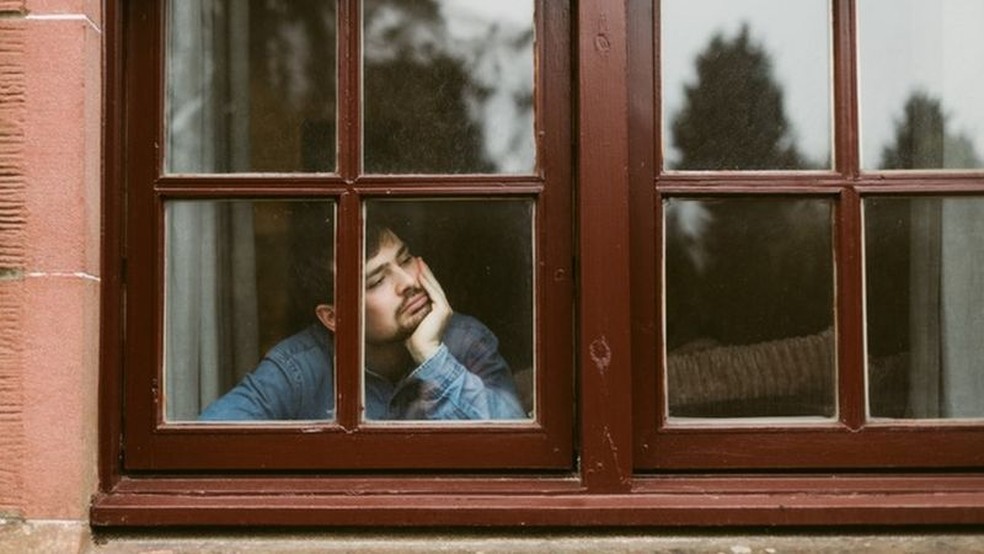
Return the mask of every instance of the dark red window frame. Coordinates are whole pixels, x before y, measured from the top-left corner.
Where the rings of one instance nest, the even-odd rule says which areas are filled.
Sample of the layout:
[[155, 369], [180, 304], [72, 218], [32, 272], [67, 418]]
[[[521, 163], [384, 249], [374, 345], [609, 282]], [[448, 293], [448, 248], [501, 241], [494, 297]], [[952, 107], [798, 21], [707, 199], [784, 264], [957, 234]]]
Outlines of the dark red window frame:
[[[637, 142], [656, 146], [651, 149], [638, 146], [636, 167], [650, 168], [632, 175], [633, 206], [647, 206], [649, 210], [636, 209], [633, 232], [633, 308], [634, 336], [633, 355], [637, 395], [635, 399], [636, 462], [639, 470], [842, 469], [964, 467], [980, 467], [984, 461], [984, 426], [930, 422], [870, 422], [865, 417], [865, 364], [862, 265], [862, 199], [881, 194], [911, 194], [984, 192], [984, 180], [979, 172], [962, 174], [935, 172], [880, 174], [862, 171], [858, 155], [857, 60], [855, 1], [834, 0], [832, 21], [835, 167], [824, 172], [668, 172], [662, 169], [658, 111], [648, 111], [659, 105], [658, 64], [659, 42], [653, 31], [659, 28], [658, 10], [638, 16], [654, 23], [640, 28], [630, 44], [652, 45], [652, 51], [638, 49], [630, 66], [637, 73], [632, 92], [653, 91], [653, 101], [639, 102], [632, 136], [646, 137]], [[834, 235], [838, 418], [830, 423], [793, 424], [689, 426], [667, 422], [661, 369], [664, 365], [659, 332], [662, 316], [659, 311], [661, 283], [661, 200], [674, 197], [748, 198], [757, 196], [826, 198], [834, 202]]]
[[[563, 60], [546, 60], [537, 86], [559, 86], [540, 98], [574, 98], [574, 104], [550, 112], [577, 131], [554, 145], [575, 155], [554, 170], [576, 180], [576, 204], [566, 206], [576, 228], [575, 263], [569, 276], [577, 283], [573, 348], [564, 368], [577, 378], [577, 395], [555, 415], [577, 414], [568, 424], [574, 439], [563, 463], [551, 469], [495, 464], [441, 471], [319, 472], [288, 470], [261, 472], [247, 463], [230, 473], [227, 459], [208, 468], [151, 456], [139, 469], [126, 466], [133, 448], [129, 418], [141, 419], [145, 430], [156, 427], [156, 413], [133, 411], [124, 392], [134, 363], [143, 363], [158, 345], [131, 343], [155, 337], [152, 319], [160, 300], [157, 290], [135, 277], [152, 271], [130, 256], [134, 243], [159, 247], [159, 237], [140, 236], [125, 217], [133, 208], [133, 174], [154, 183], [159, 162], [146, 147], [135, 157], [129, 149], [139, 142], [153, 143], [156, 129], [132, 136], [132, 120], [146, 113], [134, 113], [125, 100], [134, 87], [132, 67], [159, 67], [159, 52], [135, 51], [133, 41], [148, 21], [145, 1], [107, 0], [104, 231], [100, 489], [93, 502], [91, 522], [96, 526], [201, 525], [769, 525], [984, 524], [984, 473], [974, 445], [984, 444], [977, 430], [915, 425], [899, 429], [865, 429], [863, 440], [841, 443], [836, 432], [813, 433], [809, 439], [783, 428], [693, 433], [665, 428], [660, 417], [658, 377], [658, 208], [660, 195], [788, 193], [837, 197], [839, 331], [841, 371], [861, 360], [861, 309], [859, 299], [860, 252], [859, 201], [866, 194], [984, 191], [975, 176], [866, 176], [857, 169], [855, 129], [852, 0], [833, 0], [835, 15], [837, 168], [820, 176], [662, 175], [658, 170], [657, 55], [655, 2], [580, 0], [575, 6], [540, 0], [551, 11], [539, 24], [546, 40], [569, 43], [576, 79], [570, 80]], [[359, 153], [342, 150], [340, 176], [331, 186], [297, 177], [288, 184], [305, 195], [337, 198], [352, 232], [360, 191], [351, 171]], [[221, 178], [211, 178], [205, 191], [199, 184], [178, 179], [158, 184], [155, 194], [136, 199], [140, 212], [160, 217], [159, 197], [225, 197], [230, 190]], [[939, 447], [952, 468], [932, 470], [931, 454], [924, 454], [918, 471], [849, 450], [870, 448], [873, 439], [890, 454]], [[808, 448], [819, 439], [831, 466], [818, 468], [796, 447]], [[282, 197], [281, 189], [253, 182], [237, 192], [250, 197]], [[461, 190], [483, 195], [500, 189], [481, 180], [463, 179]], [[142, 317], [127, 321], [122, 308], [135, 298], [154, 298], [150, 306], [138, 306]], [[772, 460], [769, 464], [742, 463], [742, 448]], [[856, 394], [862, 384], [841, 378], [841, 393]], [[358, 281], [357, 266], [341, 278], [340, 288]], [[357, 247], [350, 244], [338, 259], [358, 261]], [[395, 180], [381, 179], [365, 183], [402, 190]], [[707, 451], [725, 460], [714, 465], [700, 461]], [[350, 86], [359, 76], [344, 72], [340, 88]], [[857, 422], [862, 414], [841, 410], [848, 423]], [[206, 439], [188, 434], [190, 446], [205, 446]], [[767, 466], [779, 471], [741, 472]], [[344, 49], [358, 43], [351, 35]]]
[[[163, 126], [163, 1], [126, 2], [123, 17], [127, 22], [124, 63], [134, 70], [125, 71], [126, 209], [127, 309], [122, 319], [127, 341], [123, 362], [126, 414], [122, 422], [125, 446], [123, 465], [128, 470], [239, 470], [262, 469], [346, 470], [534, 468], [568, 470], [571, 466], [571, 338], [571, 243], [569, 103], [569, 67], [565, 18], [552, 15], [537, 18], [540, 49], [536, 103], [539, 161], [536, 174], [527, 176], [477, 175], [368, 175], [361, 172], [360, 13], [357, 2], [339, 2], [339, 158], [337, 175], [165, 175], [162, 162]], [[338, 378], [337, 422], [304, 426], [317, 432], [303, 432], [296, 426], [272, 425], [224, 426], [165, 424], [160, 407], [163, 294], [163, 213], [166, 202], [177, 199], [298, 198], [331, 200], [338, 206], [337, 288], [339, 321], [360, 322], [358, 295], [362, 252], [354, 238], [361, 235], [362, 202], [381, 197], [433, 198], [448, 197], [534, 199], [537, 225], [537, 312], [542, 323], [536, 328], [537, 418], [529, 424], [418, 426], [358, 424], [358, 373], [350, 370], [360, 363], [357, 325], [340, 325], [336, 335]]]

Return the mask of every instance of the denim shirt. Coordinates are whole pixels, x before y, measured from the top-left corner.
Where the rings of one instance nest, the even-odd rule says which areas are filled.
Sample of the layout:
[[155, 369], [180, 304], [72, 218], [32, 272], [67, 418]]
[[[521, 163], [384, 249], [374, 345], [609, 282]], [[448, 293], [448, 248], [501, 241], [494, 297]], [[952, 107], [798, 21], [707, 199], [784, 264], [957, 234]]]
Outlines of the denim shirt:
[[[445, 331], [442, 344], [436, 353], [411, 371], [399, 382], [394, 384], [367, 368], [365, 372], [365, 415], [367, 420], [479, 420], [518, 419], [527, 417], [518, 400], [510, 368], [498, 352], [498, 341], [492, 332], [475, 318], [454, 313]], [[258, 366], [230, 391], [209, 405], [200, 416], [200, 420], [213, 421], [285, 420], [321, 420], [334, 418], [334, 399], [333, 342], [331, 334], [320, 324], [315, 324], [281, 342], [268, 352]]]

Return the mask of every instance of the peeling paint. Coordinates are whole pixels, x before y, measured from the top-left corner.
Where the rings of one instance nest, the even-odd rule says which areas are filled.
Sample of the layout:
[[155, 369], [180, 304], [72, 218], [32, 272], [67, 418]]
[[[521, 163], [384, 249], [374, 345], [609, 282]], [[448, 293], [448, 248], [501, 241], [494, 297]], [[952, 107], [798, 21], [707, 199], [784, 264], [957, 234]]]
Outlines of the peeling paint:
[[608, 52], [611, 48], [611, 42], [607, 35], [603, 33], [599, 33], [595, 38], [594, 44], [596, 49], [600, 52], [604, 53]]
[[612, 361], [612, 352], [606, 337], [602, 335], [591, 342], [589, 346], [589, 354], [596, 367], [603, 376], [606, 372]]

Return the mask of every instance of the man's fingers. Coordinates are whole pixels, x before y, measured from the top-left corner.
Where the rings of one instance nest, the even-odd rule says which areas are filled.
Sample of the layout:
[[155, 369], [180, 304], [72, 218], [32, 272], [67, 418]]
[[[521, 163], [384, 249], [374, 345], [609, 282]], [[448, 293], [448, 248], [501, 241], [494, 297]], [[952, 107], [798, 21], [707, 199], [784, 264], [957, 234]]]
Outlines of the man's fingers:
[[433, 274], [428, 265], [424, 262], [422, 258], [417, 258], [418, 269], [422, 277], [420, 282], [424, 287], [426, 292], [431, 296], [432, 301], [439, 302], [446, 305], [448, 304], [445, 293], [436, 278]]

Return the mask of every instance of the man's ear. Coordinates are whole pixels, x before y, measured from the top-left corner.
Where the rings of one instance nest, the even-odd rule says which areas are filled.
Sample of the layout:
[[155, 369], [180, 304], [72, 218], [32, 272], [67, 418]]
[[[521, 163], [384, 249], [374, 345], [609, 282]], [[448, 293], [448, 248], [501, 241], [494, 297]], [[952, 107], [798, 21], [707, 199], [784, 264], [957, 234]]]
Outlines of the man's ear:
[[318, 320], [330, 331], [334, 332], [336, 327], [336, 322], [334, 306], [327, 304], [321, 304], [316, 306], [315, 311]]

